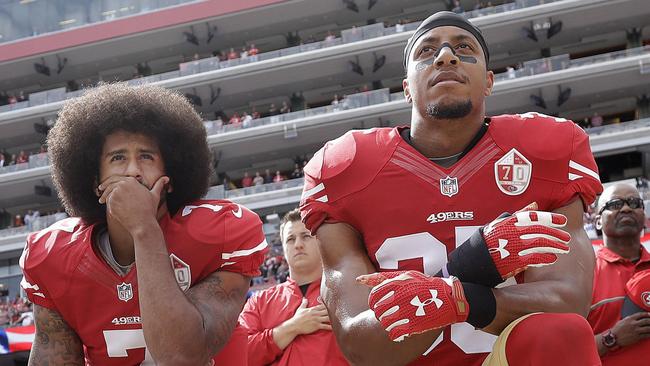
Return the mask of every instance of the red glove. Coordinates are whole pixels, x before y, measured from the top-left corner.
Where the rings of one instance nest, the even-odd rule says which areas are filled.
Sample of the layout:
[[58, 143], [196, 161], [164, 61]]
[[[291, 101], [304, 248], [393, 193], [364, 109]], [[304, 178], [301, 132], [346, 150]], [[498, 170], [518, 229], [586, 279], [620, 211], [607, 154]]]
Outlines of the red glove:
[[481, 233], [494, 263], [503, 280], [513, 276], [529, 267], [538, 267], [553, 264], [557, 259], [557, 254], [564, 254], [569, 252], [568, 242], [571, 238], [570, 234], [558, 228], [566, 226], [567, 218], [560, 214], [538, 211], [529, 211], [525, 208], [511, 216], [501, 217], [491, 222], [483, 228]]
[[462, 284], [456, 277], [447, 278], [429, 277], [417, 271], [397, 271], [393, 272], [382, 272], [357, 277], [358, 282], [372, 287], [369, 297], [369, 307], [374, 313], [376, 317], [389, 334], [391, 340], [399, 342], [408, 336], [444, 327], [451, 324], [465, 321], [469, 313], [469, 305], [465, 298]]

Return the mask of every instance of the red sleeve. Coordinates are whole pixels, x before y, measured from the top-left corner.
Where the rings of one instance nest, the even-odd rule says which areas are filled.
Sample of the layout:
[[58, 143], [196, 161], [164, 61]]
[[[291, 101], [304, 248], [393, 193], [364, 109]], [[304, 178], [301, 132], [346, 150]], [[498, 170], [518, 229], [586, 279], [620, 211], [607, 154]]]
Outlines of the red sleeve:
[[344, 199], [361, 190], [371, 183], [376, 175], [388, 159], [401, 138], [396, 129], [383, 128], [358, 131], [351, 131], [332, 141], [327, 142], [323, 148], [318, 151], [305, 167], [305, 182], [300, 205], [302, 220], [313, 235], [324, 222], [332, 223], [341, 222], [352, 224], [353, 218], [349, 217], [350, 213]]
[[252, 277], [260, 275], [259, 267], [263, 263], [265, 253], [269, 250], [262, 227], [262, 222], [257, 214], [242, 206], [235, 204], [230, 211], [225, 213], [225, 240], [222, 253], [222, 257], [223, 263], [220, 270], [239, 273], [248, 276]]
[[563, 207], [569, 203], [577, 196], [581, 198], [584, 208], [594, 202], [596, 196], [602, 192], [603, 188], [600, 181], [598, 170], [595, 160], [590, 148], [589, 137], [583, 130], [574, 125], [573, 132], [572, 151], [568, 163], [568, 175], [565, 182], [566, 182], [554, 196], [551, 205], [556, 208]]
[[173, 219], [173, 223], [166, 225], [166, 240], [182, 240], [187, 237], [197, 246], [197, 253], [203, 257], [199, 260], [208, 263], [203, 270], [204, 276], [215, 271], [222, 270], [241, 274], [245, 276], [255, 276], [259, 274], [259, 268], [267, 249], [267, 245], [260, 218], [253, 212], [240, 205], [224, 200], [199, 200], [185, 206]]
[[265, 365], [269, 364], [282, 355], [283, 351], [278, 347], [273, 339], [273, 329], [264, 329], [262, 325], [262, 315], [259, 308], [268, 302], [261, 299], [263, 292], [252, 296], [246, 303], [239, 317], [239, 322], [246, 330], [248, 334], [248, 353], [249, 365]]
[[68, 280], [67, 274], [81, 254], [80, 250], [71, 249], [77, 241], [88, 240], [90, 231], [83, 227], [79, 228], [80, 221], [75, 218], [69, 218], [58, 222], [43, 230], [30, 234], [27, 239], [26, 245], [19, 261], [23, 274], [21, 285], [29, 300], [38, 305], [57, 311], [55, 299], [63, 296], [67, 286]]
[[[23, 277], [21, 281], [21, 287], [26, 293], [28, 299], [33, 303], [52, 310], [58, 311], [52, 299], [51, 295], [47, 290], [42, 280], [41, 281], [37, 270], [33, 269], [27, 269], [23, 268]], [[26, 254], [26, 250], [23, 254], [23, 258]]]
[[300, 207], [301, 217], [307, 229], [314, 235], [320, 226], [325, 222], [333, 223], [346, 221], [343, 214], [335, 203], [335, 195], [331, 194], [332, 189], [336, 187], [336, 183], [324, 178], [322, 172], [324, 153], [324, 148], [317, 152], [304, 169], [304, 184]]

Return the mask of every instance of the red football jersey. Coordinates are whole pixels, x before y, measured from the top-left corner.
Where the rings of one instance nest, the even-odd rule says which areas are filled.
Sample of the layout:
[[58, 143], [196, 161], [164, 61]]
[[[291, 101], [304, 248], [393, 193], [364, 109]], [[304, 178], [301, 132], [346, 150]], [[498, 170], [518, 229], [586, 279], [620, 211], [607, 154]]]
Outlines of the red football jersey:
[[[46, 229], [30, 235], [20, 261], [24, 276], [21, 284], [30, 300], [36, 304], [57, 311], [80, 337], [84, 345], [86, 365], [154, 365], [146, 349], [140, 318], [136, 264], [124, 277], [117, 274], [104, 260], [94, 247], [93, 238], [97, 231], [98, 225], [85, 225], [79, 218], [70, 218], [58, 222]], [[260, 219], [255, 213], [234, 203], [218, 200], [201, 200], [184, 207], [172, 217], [166, 216], [160, 222], [170, 256], [170, 261], [180, 288], [185, 291], [215, 271], [228, 271], [250, 276], [258, 275], [258, 268], [262, 262], [267, 246]], [[234, 351], [233, 358], [240, 359], [238, 353], [247, 353], [226, 344], [225, 350]], [[242, 337], [232, 337], [242, 345], [246, 344], [245, 332], [234, 332]], [[225, 356], [220, 354], [215, 357], [221, 359]]]
[[[587, 135], [571, 121], [531, 113], [520, 115], [504, 115], [491, 118], [487, 132], [467, 154], [447, 169], [433, 163], [407, 143], [400, 135], [401, 128], [383, 128], [349, 132], [338, 139], [327, 143], [305, 167], [305, 184], [301, 205], [302, 220], [313, 234], [323, 222], [344, 222], [353, 226], [362, 236], [370, 259], [379, 271], [415, 269], [430, 275], [437, 273], [447, 261], [447, 254], [461, 244], [479, 227], [491, 221], [504, 212], [513, 212], [537, 201], [540, 210], [552, 211], [568, 204], [578, 196], [585, 204], [590, 204], [602, 189]], [[414, 364], [430, 364], [433, 359], [436, 365], [479, 365], [491, 349], [496, 336], [476, 330], [466, 322], [450, 326]]]

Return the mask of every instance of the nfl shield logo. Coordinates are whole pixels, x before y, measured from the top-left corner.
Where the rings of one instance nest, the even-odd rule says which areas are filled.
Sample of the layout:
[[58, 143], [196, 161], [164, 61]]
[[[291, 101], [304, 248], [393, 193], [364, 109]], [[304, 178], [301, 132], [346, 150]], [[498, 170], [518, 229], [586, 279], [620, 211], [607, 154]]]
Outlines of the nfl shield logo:
[[494, 166], [495, 170], [495, 177], [497, 185], [502, 192], [508, 195], [519, 195], [526, 191], [531, 179], [532, 173], [532, 164], [519, 152], [514, 148], [496, 162]]
[[458, 182], [456, 177], [451, 177], [447, 176], [446, 178], [442, 179], [440, 179], [440, 190], [441, 194], [451, 197], [456, 194], [458, 193]]
[[118, 285], [117, 286], [118, 299], [127, 302], [133, 297], [132, 285], [131, 284], [127, 284], [123, 282], [122, 284]]
[[191, 282], [191, 277], [190, 266], [179, 258], [174, 254], [171, 254], [170, 257], [176, 280], [178, 284], [182, 291], [185, 291], [190, 288]]

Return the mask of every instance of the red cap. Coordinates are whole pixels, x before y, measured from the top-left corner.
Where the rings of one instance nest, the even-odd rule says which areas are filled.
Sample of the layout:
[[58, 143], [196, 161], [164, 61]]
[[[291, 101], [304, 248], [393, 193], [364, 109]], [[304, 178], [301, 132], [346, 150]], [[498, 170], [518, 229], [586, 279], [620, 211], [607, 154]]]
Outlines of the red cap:
[[636, 272], [626, 284], [625, 292], [627, 296], [625, 300], [622, 312], [623, 317], [639, 312], [650, 312], [650, 269]]

